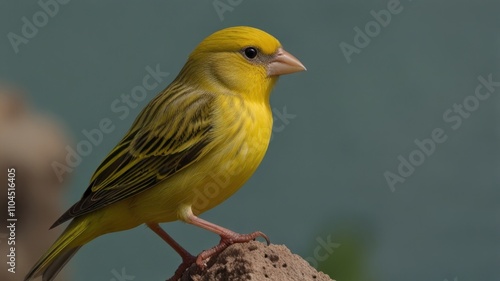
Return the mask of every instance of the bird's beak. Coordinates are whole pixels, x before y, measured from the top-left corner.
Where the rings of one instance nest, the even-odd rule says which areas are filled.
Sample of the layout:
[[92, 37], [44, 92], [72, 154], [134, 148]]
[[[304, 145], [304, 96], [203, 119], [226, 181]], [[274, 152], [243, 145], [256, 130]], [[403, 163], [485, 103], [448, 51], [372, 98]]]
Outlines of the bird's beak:
[[268, 76], [276, 76], [298, 72], [306, 70], [305, 66], [296, 58], [282, 48], [279, 48], [277, 52], [270, 61], [268, 65], [267, 72]]

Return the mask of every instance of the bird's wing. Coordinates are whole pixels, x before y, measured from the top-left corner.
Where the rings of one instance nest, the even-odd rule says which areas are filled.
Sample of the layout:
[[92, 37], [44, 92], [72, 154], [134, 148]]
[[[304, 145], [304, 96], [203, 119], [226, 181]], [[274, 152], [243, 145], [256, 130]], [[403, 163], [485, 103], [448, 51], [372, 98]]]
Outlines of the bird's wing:
[[92, 177], [90, 185], [80, 200], [62, 215], [52, 226], [52, 228], [72, 218], [83, 215], [113, 203], [135, 195], [154, 186], [161, 181], [170, 177], [203, 157], [209, 149], [208, 144], [212, 141], [210, 134], [212, 127], [211, 117], [213, 96], [208, 94], [191, 89], [189, 94], [184, 91], [177, 89], [175, 94], [170, 94], [167, 98], [158, 96], [141, 113], [128, 133], [106, 158], [98, 168]]

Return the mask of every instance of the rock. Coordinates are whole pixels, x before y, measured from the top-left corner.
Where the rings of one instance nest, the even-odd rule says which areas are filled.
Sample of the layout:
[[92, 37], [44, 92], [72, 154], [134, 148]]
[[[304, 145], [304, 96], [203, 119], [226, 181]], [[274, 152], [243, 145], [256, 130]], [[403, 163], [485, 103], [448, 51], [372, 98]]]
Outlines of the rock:
[[268, 246], [260, 242], [254, 241], [247, 243], [234, 244], [230, 246], [217, 256], [210, 259], [205, 270], [201, 270], [194, 264], [184, 273], [181, 279], [183, 281], [214, 281], [225, 280], [238, 281], [242, 280], [265, 281], [277, 280], [296, 281], [334, 281], [327, 275], [318, 271], [309, 265], [306, 261], [296, 254], [292, 254], [286, 246], [282, 245], [272, 245]]

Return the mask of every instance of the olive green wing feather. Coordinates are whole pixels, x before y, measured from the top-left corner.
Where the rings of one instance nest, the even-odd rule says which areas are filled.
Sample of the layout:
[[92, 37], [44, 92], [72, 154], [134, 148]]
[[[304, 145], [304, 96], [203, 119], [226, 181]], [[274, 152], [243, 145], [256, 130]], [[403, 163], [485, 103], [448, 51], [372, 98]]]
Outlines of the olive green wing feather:
[[89, 186], [81, 199], [60, 217], [52, 226], [52, 228], [72, 218], [80, 216], [137, 194], [150, 188], [184, 169], [204, 156], [209, 150], [208, 145], [212, 140], [210, 135], [212, 128], [212, 122], [211, 117], [213, 96], [193, 89], [181, 89], [174, 87], [168, 88], [148, 105], [139, 116], [127, 134], [105, 159], [93, 175]]

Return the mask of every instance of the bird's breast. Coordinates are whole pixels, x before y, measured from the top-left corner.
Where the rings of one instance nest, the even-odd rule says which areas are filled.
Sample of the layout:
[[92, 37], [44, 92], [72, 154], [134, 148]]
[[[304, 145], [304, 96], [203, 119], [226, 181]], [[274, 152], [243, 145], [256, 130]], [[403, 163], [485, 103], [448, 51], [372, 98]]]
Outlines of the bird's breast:
[[217, 142], [221, 148], [215, 150], [221, 153], [220, 157], [227, 161], [231, 160], [242, 167], [248, 166], [254, 168], [253, 165], [258, 165], [264, 156], [270, 140], [272, 131], [272, 115], [269, 107], [266, 103], [244, 102], [243, 100], [234, 98], [221, 103], [220, 110], [221, 108], [220, 116], [217, 120], [214, 130], [214, 134], [221, 137]]
[[219, 204], [237, 191], [253, 174], [261, 162], [266, 152], [272, 134], [272, 114], [269, 106], [265, 103], [244, 102], [238, 99], [221, 101], [218, 110], [215, 114], [219, 115], [214, 119], [213, 135], [214, 141], [217, 145], [211, 149], [211, 153], [207, 157], [209, 169], [207, 176], [195, 190], [196, 197], [193, 206], [194, 213], [201, 213]]

